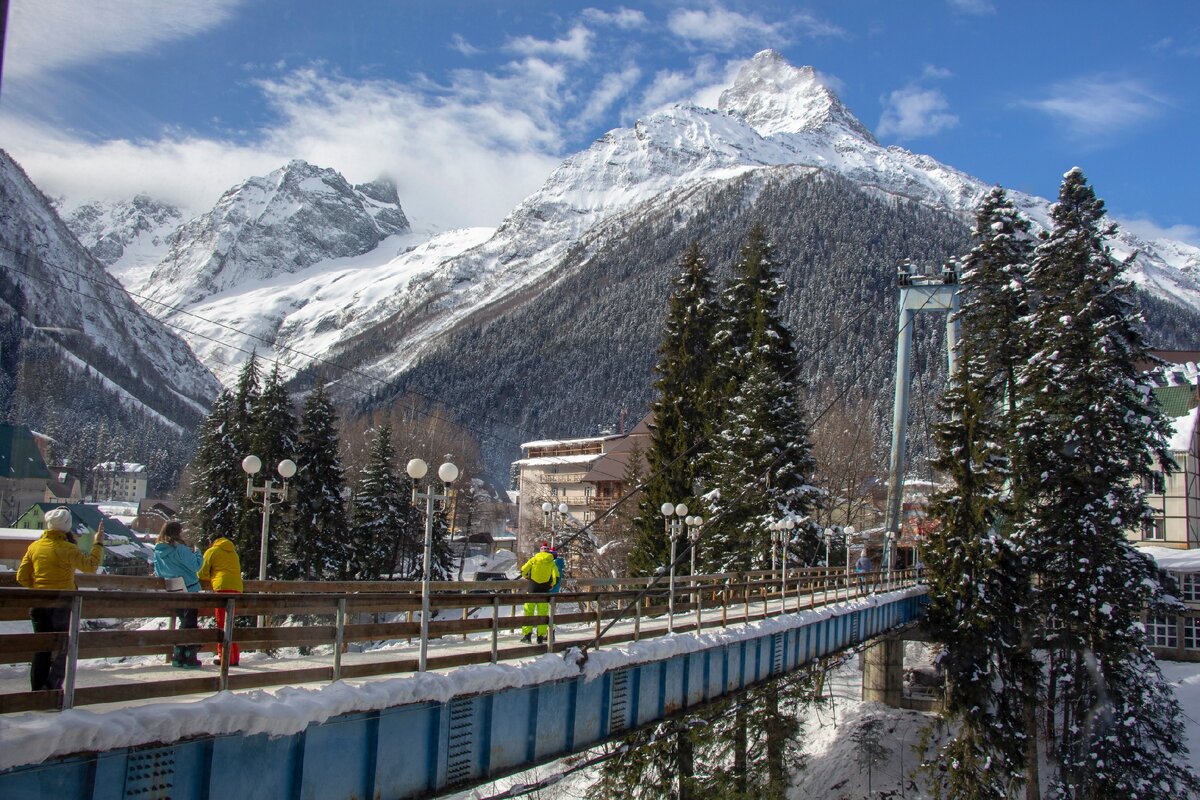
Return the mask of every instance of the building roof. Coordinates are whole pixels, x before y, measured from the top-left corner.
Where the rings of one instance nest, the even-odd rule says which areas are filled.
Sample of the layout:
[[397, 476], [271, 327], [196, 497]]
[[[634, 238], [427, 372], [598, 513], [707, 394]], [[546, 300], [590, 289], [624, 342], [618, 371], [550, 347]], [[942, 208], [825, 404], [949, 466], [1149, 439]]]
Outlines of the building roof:
[[104, 521], [107, 534], [111, 534], [137, 540], [137, 535], [121, 521], [103, 514], [97, 505], [80, 503], [52, 503], [40, 502], [34, 504], [21, 515], [22, 518], [35, 508], [40, 509], [43, 516], [47, 511], [60, 507], [66, 508], [71, 512], [76, 525], [80, 524], [92, 531], [96, 530], [100, 522]]
[[133, 462], [104, 462], [96, 464], [92, 471], [98, 471], [116, 473], [143, 473], [147, 471], [146, 465]]
[[34, 433], [25, 426], [6, 424], [0, 424], [0, 478], [17, 479], [48, 479], [50, 475], [36, 442]]
[[1200, 404], [1200, 397], [1197, 392], [1197, 386], [1190, 385], [1179, 385], [1156, 387], [1152, 390], [1155, 397], [1166, 416], [1173, 418], [1182, 417]]
[[593, 454], [562, 456], [547, 456], [523, 459], [513, 462], [520, 466], [547, 466], [570, 465], [585, 465], [602, 457], [602, 452]]
[[603, 436], [558, 440], [554, 439], [538, 440], [521, 444], [520, 448], [525, 449], [579, 445], [584, 444], [604, 442], [616, 438], [620, 438], [620, 434], [602, 435]]
[[1200, 572], [1200, 549], [1179, 549], [1160, 547], [1138, 547], [1140, 551], [1152, 557], [1162, 569], [1175, 572]]

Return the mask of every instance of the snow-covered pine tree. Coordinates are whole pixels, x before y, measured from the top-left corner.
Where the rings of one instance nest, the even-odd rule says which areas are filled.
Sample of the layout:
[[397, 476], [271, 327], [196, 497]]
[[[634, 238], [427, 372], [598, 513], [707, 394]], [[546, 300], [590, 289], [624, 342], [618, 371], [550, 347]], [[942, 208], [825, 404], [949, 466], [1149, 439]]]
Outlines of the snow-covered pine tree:
[[1028, 325], [1035, 343], [1032, 357], [1017, 374], [1019, 471], [1014, 483], [1027, 487], [1016, 512], [1017, 531], [1037, 573], [1037, 601], [1045, 622], [1044, 640], [1050, 656], [1048, 719], [1057, 730], [1057, 768], [1049, 780], [1050, 796], [1082, 800], [1118, 797], [1173, 798], [1200, 791], [1200, 781], [1187, 768], [1178, 706], [1148, 649], [1140, 614], [1159, 600], [1159, 572], [1129, 544], [1125, 534], [1150, 516], [1143, 486], [1153, 480], [1152, 461], [1170, 467], [1166, 422], [1136, 365], [1150, 359], [1132, 302], [1133, 289], [1105, 242], [1116, 230], [1103, 219], [1104, 206], [1077, 167], [1066, 174], [1051, 214], [1053, 229], [1038, 246], [1028, 280], [1035, 307]]
[[[1032, 245], [1028, 222], [1018, 214], [1002, 189], [995, 187], [980, 206], [973, 234], [976, 244], [964, 260], [957, 368], [940, 406], [944, 421], [933, 430], [938, 452], [931, 465], [949, 478], [952, 488], [934, 495], [930, 513], [941, 523], [931, 533], [922, 552], [931, 599], [928, 622], [935, 639], [944, 645], [947, 694], [944, 714], [956, 734], [927, 767], [936, 794], [946, 798], [1011, 798], [1024, 779], [1030, 731], [1026, 731], [1026, 702], [1036, 702], [1037, 670], [1024, 633], [1029, 627], [1029, 577], [1011, 535], [1008, 443], [1012, 438], [1016, 368], [1026, 359], [1021, 322], [1028, 310], [1023, 287]], [[1036, 787], [1036, 738], [1032, 739], [1033, 781]], [[939, 769], [946, 762], [956, 765], [950, 770]]]
[[[257, 396], [253, 396], [248, 418], [249, 427], [242, 431], [248, 447], [246, 453], [258, 456], [262, 463], [262, 471], [255, 477], [256, 481], [272, 480], [277, 487], [282, 480], [277, 472], [278, 463], [286, 459], [296, 460], [297, 446], [297, 424], [288, 395], [276, 363]], [[246, 500], [240, 532], [240, 540], [235, 542], [246, 573], [256, 574], [260, 559], [262, 522], [261, 507]], [[291, 502], [273, 507], [269, 531], [267, 577], [280, 577], [284, 553], [280, 545], [291, 540], [293, 507]], [[288, 497], [296, 497], [293, 489]], [[237, 392], [241, 394], [241, 380]]]
[[384, 423], [376, 429], [374, 438], [369, 446], [368, 461], [360, 476], [353, 500], [353, 549], [348, 572], [352, 578], [360, 580], [376, 580], [392, 574], [396, 567], [395, 554], [415, 551], [417, 543], [412, 540], [411, 517], [411, 502], [403, 496], [405, 484], [397, 477], [391, 425]]
[[306, 398], [300, 423], [300, 436], [296, 454], [298, 469], [294, 483], [293, 518], [292, 535], [285, 548], [287, 567], [292, 576], [303, 580], [346, 579], [351, 545], [349, 522], [343, 497], [344, 471], [338, 456], [339, 446], [336, 411], [326, 392], [323, 379], [318, 379], [311, 393]]
[[718, 422], [699, 464], [699, 479], [709, 498], [709, 516], [698, 558], [705, 571], [728, 571], [770, 567], [770, 522], [790, 518], [798, 521], [793, 551], [802, 561], [810, 561], [818, 549], [818, 534], [814, 524], [803, 524], [821, 497], [811, 479], [815, 464], [804, 416], [797, 397], [802, 387], [791, 334], [782, 323], [779, 306], [784, 287], [778, 277], [771, 247], [762, 229], [756, 226], [750, 233], [735, 270], [735, 280], [722, 296], [721, 317], [713, 339], [718, 361], [717, 396]]
[[635, 538], [629, 557], [630, 574], [645, 575], [666, 564], [670, 550], [659, 509], [666, 502], [699, 505], [692, 500], [696, 476], [695, 468], [706, 437], [713, 429], [715, 404], [710, 401], [715, 364], [711, 344], [718, 318], [714, 292], [707, 265], [696, 244], [692, 244], [682, 259], [682, 271], [675, 280], [659, 351], [650, 444], [646, 454], [650, 476], [638, 506], [639, 512], [635, 522]]
[[197, 449], [190, 466], [191, 479], [184, 502], [184, 510], [194, 543], [202, 537], [215, 538], [221, 536], [234, 537], [238, 529], [243, 511], [245, 488], [245, 476], [240, 466], [242, 456], [234, 435], [235, 398], [229, 391], [223, 391], [214, 402], [208, 415], [199, 428]]

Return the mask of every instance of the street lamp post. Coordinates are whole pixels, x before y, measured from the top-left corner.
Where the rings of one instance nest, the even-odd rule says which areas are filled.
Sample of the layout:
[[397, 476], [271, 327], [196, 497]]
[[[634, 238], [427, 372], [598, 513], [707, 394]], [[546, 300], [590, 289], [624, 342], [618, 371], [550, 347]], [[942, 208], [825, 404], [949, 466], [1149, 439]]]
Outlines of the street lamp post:
[[431, 485], [425, 493], [418, 492], [418, 484], [428, 472], [428, 465], [422, 459], [416, 458], [409, 461], [406, 466], [406, 473], [414, 480], [413, 493], [413, 502], [415, 506], [418, 500], [425, 500], [425, 525], [422, 585], [422, 609], [420, 633], [419, 672], [426, 672], [430, 607], [430, 576], [432, 564], [432, 545], [434, 500], [443, 501], [449, 500], [449, 485], [459, 477], [459, 468], [448, 460], [438, 468], [438, 476], [444, 484], [444, 492], [438, 495]]
[[253, 486], [254, 476], [262, 470], [262, 460], [254, 455], [248, 455], [241, 461], [241, 467], [247, 474], [246, 497], [254, 501], [256, 495], [261, 495], [262, 517], [259, 568], [259, 580], [267, 580], [269, 522], [273, 504], [284, 502], [288, 499], [288, 480], [294, 476], [298, 467], [291, 459], [285, 459], [277, 464], [277, 470], [283, 481], [282, 486], [275, 488], [273, 479], [267, 478], [262, 487]]
[[547, 501], [542, 504], [543, 520], [545, 526], [549, 531], [549, 540], [551, 548], [556, 548], [556, 533], [561, 534], [565, 530], [569, 509], [568, 505], [564, 502], [555, 507], [553, 503]]
[[676, 540], [684, 525], [684, 519], [688, 513], [688, 508], [684, 503], [674, 504], [666, 502], [661, 505], [660, 510], [664, 518], [664, 526], [670, 542], [668, 617], [668, 633], [673, 633], [673, 628], [675, 585]]
[[688, 527], [690, 548], [690, 578], [693, 588], [692, 601], [695, 605], [697, 633], [702, 630], [701, 602], [700, 593], [695, 581], [696, 569], [696, 552], [704, 519], [700, 515], [685, 517], [685, 523]]
[[796, 526], [796, 522], [793, 518], [789, 517], [785, 519], [773, 522], [768, 526], [772, 533], [772, 569], [775, 569], [776, 536], [778, 540], [778, 549], [780, 554], [781, 590], [781, 597], [786, 611], [787, 564], [789, 547], [791, 541], [792, 533]]

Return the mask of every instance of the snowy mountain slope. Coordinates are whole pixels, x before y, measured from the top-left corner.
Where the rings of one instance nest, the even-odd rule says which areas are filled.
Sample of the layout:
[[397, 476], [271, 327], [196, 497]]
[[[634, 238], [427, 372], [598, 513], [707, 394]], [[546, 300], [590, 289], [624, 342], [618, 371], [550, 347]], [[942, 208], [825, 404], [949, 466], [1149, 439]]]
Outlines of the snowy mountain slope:
[[[168, 249], [143, 286], [134, 287], [149, 300], [172, 307], [193, 303], [249, 281], [256, 281], [303, 270], [328, 259], [358, 256], [375, 249], [386, 237], [407, 232], [410, 226], [398, 202], [395, 187], [383, 181], [352, 187], [339, 173], [296, 160], [266, 176], [252, 178], [225, 193], [211, 211], [182, 225], [171, 237]], [[170, 308], [153, 312], [167, 317], [177, 312]]]
[[181, 211], [176, 207], [141, 194], [128, 201], [87, 203], [64, 215], [63, 220], [83, 246], [127, 286], [138, 286], [145, 283], [150, 273], [168, 251], [170, 237], [184, 220]]
[[[391, 238], [411, 231], [390, 185], [351, 187], [336, 173], [299, 162], [230, 190], [210, 213], [185, 224], [169, 237], [169, 248], [144, 284], [137, 270], [120, 272], [127, 285], [156, 301], [182, 305], [203, 318], [225, 322], [276, 345], [273, 356], [298, 368], [311, 355], [388, 379], [398, 376], [443, 344], [449, 334], [533, 301], [573, 269], [586, 268], [589, 256], [649, 217], [674, 213], [682, 224], [701, 211], [713, 189], [756, 177], [761, 184], [789, 169], [795, 175], [817, 172], [845, 179], [891, 204], [910, 203], [953, 214], [968, 224], [988, 185], [931, 158], [896, 147], [882, 147], [809, 67], [794, 67], [772, 50], [752, 58], [721, 97], [716, 110], [682, 104], [650, 116], [630, 128], [615, 129], [567, 160], [491, 234], [452, 232], [407, 257], [396, 252], [421, 238]], [[1120, 255], [1138, 252], [1133, 279], [1158, 297], [1200, 311], [1200, 249], [1174, 242], [1146, 242], [1123, 233], [1113, 246]], [[147, 308], [194, 332], [187, 341], [227, 381], [247, 354], [208, 342], [209, 335], [251, 350], [254, 339], [148, 301]], [[1040, 225], [1048, 223], [1049, 201], [1012, 192], [1017, 203]]]
[[[7, 321], [20, 327], [21, 338], [52, 346], [66, 361], [90, 368], [129, 402], [176, 424], [193, 424], [220, 388], [214, 378], [176, 334], [137, 305], [105, 271], [103, 265], [80, 245], [44, 197], [7, 153], [0, 150], [0, 200], [3, 204], [4, 225], [0, 226], [0, 276], [3, 280], [0, 308]], [[56, 329], [35, 333], [33, 327]]]

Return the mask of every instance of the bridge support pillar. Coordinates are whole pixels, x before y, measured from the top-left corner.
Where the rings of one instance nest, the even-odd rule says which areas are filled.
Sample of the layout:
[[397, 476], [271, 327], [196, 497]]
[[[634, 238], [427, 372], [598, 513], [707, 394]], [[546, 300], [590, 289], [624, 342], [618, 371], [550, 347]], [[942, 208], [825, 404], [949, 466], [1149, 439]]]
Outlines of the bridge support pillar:
[[862, 700], [867, 701], [877, 701], [896, 708], [902, 707], [903, 693], [903, 670], [904, 640], [889, 637], [878, 640], [863, 651]]

